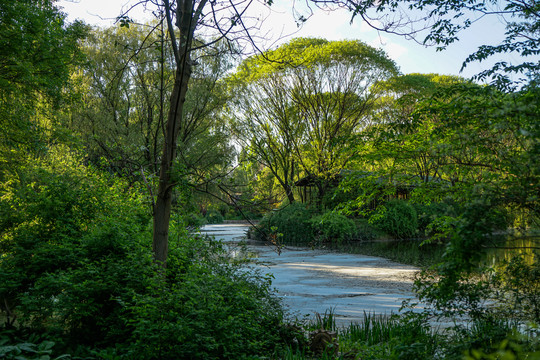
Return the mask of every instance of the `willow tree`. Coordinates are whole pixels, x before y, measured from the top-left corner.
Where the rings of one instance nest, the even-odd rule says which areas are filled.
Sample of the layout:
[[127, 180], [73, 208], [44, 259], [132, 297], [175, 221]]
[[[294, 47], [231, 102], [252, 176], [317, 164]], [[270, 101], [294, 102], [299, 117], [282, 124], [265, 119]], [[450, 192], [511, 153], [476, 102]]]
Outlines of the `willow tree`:
[[346, 167], [354, 151], [352, 144], [361, 131], [368, 123], [378, 94], [373, 85], [396, 74], [396, 66], [383, 51], [375, 49], [359, 41], [329, 41], [321, 39], [296, 39], [278, 48], [247, 59], [240, 67], [234, 78], [236, 93], [238, 97], [236, 120], [237, 136], [263, 164], [270, 168], [291, 202], [295, 200], [291, 188], [298, 175], [307, 176], [314, 179], [321, 199], [327, 189], [330, 180]]

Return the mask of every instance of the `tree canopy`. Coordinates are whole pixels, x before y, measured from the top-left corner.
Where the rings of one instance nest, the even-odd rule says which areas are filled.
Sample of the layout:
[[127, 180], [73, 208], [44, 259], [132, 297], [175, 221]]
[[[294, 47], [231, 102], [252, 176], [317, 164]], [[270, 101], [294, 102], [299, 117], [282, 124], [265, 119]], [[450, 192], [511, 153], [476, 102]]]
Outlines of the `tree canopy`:
[[371, 87], [378, 81], [386, 79], [397, 72], [395, 64], [382, 51], [374, 49], [359, 41], [338, 41], [332, 42], [321, 39], [296, 39], [278, 48], [245, 60], [233, 78], [234, 90], [237, 96], [237, 111], [234, 120], [237, 138], [247, 145], [255, 158], [270, 169], [291, 201], [295, 201], [291, 190], [299, 175], [320, 178], [321, 197], [327, 182], [344, 168], [352, 154], [349, 143], [369, 121], [369, 113], [378, 95]]
[[490, 69], [486, 70], [475, 76], [479, 79], [490, 79], [502, 87], [513, 87], [512, 82], [525, 84], [528, 80], [513, 80], [511, 74], [522, 74], [528, 77], [538, 76], [540, 68], [540, 4], [537, 0], [490, 0], [486, 1], [476, 0], [460, 1], [444, 0], [373, 0], [349, 1], [337, 0], [339, 1], [319, 1], [320, 6], [338, 4], [350, 10], [354, 18], [359, 17], [369, 25], [379, 31], [402, 35], [416, 40], [426, 45], [434, 45], [441, 51], [460, 39], [460, 33], [471, 26], [478, 20], [486, 16], [497, 17], [505, 24], [506, 32], [498, 44], [481, 46], [464, 60], [463, 67], [475, 61], [482, 61], [497, 54], [510, 53], [518, 55], [517, 63], [498, 62]]
[[52, 136], [52, 129], [49, 125], [53, 118], [47, 109], [58, 109], [65, 95], [64, 91], [69, 83], [74, 64], [79, 60], [78, 40], [84, 37], [87, 28], [80, 23], [66, 24], [62, 13], [49, 1], [0, 1], [0, 154], [2, 159], [0, 165], [0, 173], [6, 168], [20, 161], [30, 152], [41, 151], [48, 140], [46, 136]]

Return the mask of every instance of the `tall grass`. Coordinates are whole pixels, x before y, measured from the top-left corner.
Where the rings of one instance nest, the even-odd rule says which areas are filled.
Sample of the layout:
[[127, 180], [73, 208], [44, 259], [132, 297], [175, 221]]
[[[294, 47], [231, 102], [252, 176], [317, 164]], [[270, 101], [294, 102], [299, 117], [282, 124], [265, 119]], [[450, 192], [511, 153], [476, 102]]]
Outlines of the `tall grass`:
[[327, 309], [322, 316], [317, 313], [315, 319], [308, 324], [308, 329], [322, 329], [332, 331], [336, 331], [337, 329], [334, 311], [334, 309]]
[[[365, 312], [362, 320], [345, 328], [340, 328], [336, 326], [334, 310], [327, 310], [324, 314], [318, 316], [305, 326], [307, 331], [318, 329], [323, 329], [337, 332], [338, 338], [339, 353], [335, 356], [327, 352], [316, 359], [371, 359], [375, 360], [390, 359], [432, 359], [437, 347], [438, 335], [432, 331], [425, 318], [417, 314], [394, 316], [377, 315]], [[294, 360], [299, 359], [315, 359], [308, 348], [302, 349], [289, 348], [278, 358]]]
[[429, 327], [421, 321], [409, 321], [404, 317], [400, 317], [381, 315], [376, 315], [364, 312], [363, 320], [359, 323], [353, 324], [343, 330], [340, 335], [340, 339], [346, 339], [352, 342], [360, 342], [369, 345], [374, 345], [387, 342], [393, 339], [410, 339], [412, 335], [419, 341], [423, 339], [431, 338], [433, 334]]

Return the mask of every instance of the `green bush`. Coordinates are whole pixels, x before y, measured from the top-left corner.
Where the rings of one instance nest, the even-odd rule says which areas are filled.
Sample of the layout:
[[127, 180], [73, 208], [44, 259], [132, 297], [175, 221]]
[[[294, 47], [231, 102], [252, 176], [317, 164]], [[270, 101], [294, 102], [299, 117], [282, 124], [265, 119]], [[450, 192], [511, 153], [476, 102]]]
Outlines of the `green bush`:
[[43, 329], [58, 334], [67, 342], [72, 340], [95, 344], [126, 338], [129, 334], [120, 318], [125, 310], [123, 303], [131, 299], [133, 292], [141, 290], [148, 285], [145, 280], [151, 272], [151, 253], [143, 248], [150, 244], [142, 244], [149, 222], [148, 211], [141, 197], [126, 195], [124, 184], [78, 164], [75, 160], [55, 157], [49, 159], [37, 161], [19, 170], [16, 176], [1, 184], [2, 200], [0, 207], [0, 222], [2, 230], [0, 245], [0, 302], [8, 323], [14, 324], [14, 313], [19, 323], [34, 329]]
[[315, 233], [322, 242], [329, 242], [340, 243], [346, 240], [349, 240], [355, 237], [356, 231], [355, 223], [343, 215], [333, 212], [328, 212], [324, 214], [314, 217], [309, 221]]
[[356, 233], [356, 239], [360, 241], [372, 241], [384, 234], [372, 225], [367, 219], [361, 218], [357, 218], [359, 219], [355, 219]]
[[[278, 342], [274, 335], [282, 320], [282, 311], [269, 289], [269, 280], [259, 274], [246, 271], [233, 264], [219, 244], [188, 236], [183, 217], [173, 218], [170, 233], [168, 266], [165, 273], [153, 263], [149, 211], [141, 196], [129, 196], [126, 185], [76, 163], [75, 161], [37, 161], [1, 185], [0, 222], [2, 229], [0, 245], [0, 304], [5, 328], [12, 327], [30, 334], [43, 334], [47, 340], [56, 343], [50, 357], [68, 353], [81, 358], [120, 359], [153, 359], [212, 358], [235, 359], [271, 353]], [[49, 357], [50, 344], [37, 341], [27, 349], [45, 351]], [[9, 348], [10, 353], [17, 353], [17, 349]], [[7, 347], [19, 343], [10, 341]]]
[[219, 246], [213, 247], [201, 239], [182, 239], [189, 244], [177, 248], [171, 252], [169, 267], [180, 265], [185, 270], [180, 272], [176, 270], [168, 272], [167, 282], [155, 282], [149, 292], [138, 296], [132, 309], [134, 315], [130, 323], [134, 329], [134, 346], [130, 347], [129, 359], [235, 359], [247, 358], [259, 354], [272, 353], [279, 341], [276, 331], [283, 319], [283, 313], [276, 298], [269, 293], [270, 283], [269, 279], [256, 272], [249, 272], [226, 262], [211, 261], [207, 259], [225, 255]]
[[257, 230], [253, 232], [255, 238], [262, 240], [267, 240], [278, 239], [286, 243], [306, 244], [314, 240], [314, 234], [310, 220], [314, 212], [307, 208], [305, 204], [299, 203], [292, 203], [278, 210], [273, 211], [265, 215], [259, 224]]
[[198, 214], [194, 213], [190, 213], [182, 217], [187, 227], [192, 228], [198, 228], [206, 224], [208, 220], [204, 217]]
[[0, 333], [0, 359], [11, 360], [52, 360], [71, 359], [72, 357], [68, 354], [63, 354], [58, 356], [52, 357], [53, 352], [54, 342], [42, 338], [34, 334], [23, 339], [18, 337], [13, 330]]
[[215, 210], [210, 210], [206, 213], [205, 217], [208, 224], [219, 224], [224, 222], [224, 218], [222, 214], [219, 211]]
[[415, 237], [417, 235], [418, 227], [417, 213], [412, 205], [406, 201], [396, 199], [388, 202], [383, 206], [380, 206], [371, 217], [369, 220], [375, 227], [399, 239], [403, 239]]
[[414, 203], [413, 206], [417, 214], [418, 222], [418, 229], [419, 233], [426, 236], [429, 235], [429, 230], [430, 224], [432, 224], [440, 217], [448, 215], [448, 212], [452, 209], [445, 203], [432, 203], [428, 204]]

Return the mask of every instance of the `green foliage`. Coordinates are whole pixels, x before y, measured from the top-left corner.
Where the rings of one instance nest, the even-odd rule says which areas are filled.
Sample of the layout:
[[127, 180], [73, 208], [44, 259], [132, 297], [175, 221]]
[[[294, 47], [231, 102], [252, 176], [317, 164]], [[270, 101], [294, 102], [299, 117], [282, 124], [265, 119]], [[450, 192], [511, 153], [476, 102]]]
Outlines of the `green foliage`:
[[[15, 93], [35, 99], [38, 92], [58, 100], [65, 84], [69, 81], [70, 67], [78, 54], [77, 41], [83, 37], [87, 29], [78, 21], [68, 26], [65, 22], [65, 15], [48, 0], [31, 1], [26, 0], [16, 2], [4, 1], [0, 2], [0, 88], [3, 94]], [[21, 101], [29, 101], [21, 97]]]
[[363, 42], [346, 40], [340, 41], [330, 41], [318, 38], [296, 38], [274, 50], [267, 51], [266, 56], [256, 56], [245, 61], [240, 70], [239, 75], [248, 77], [253, 80], [283, 69], [284, 65], [291, 68], [300, 67], [304, 67], [316, 69], [319, 66], [326, 66], [332, 63], [343, 63], [349, 66], [352, 64], [362, 64], [367, 68], [381, 67], [381, 70], [394, 74], [396, 70], [394, 62], [388, 58], [382, 50], [366, 46]]
[[377, 208], [395, 195], [396, 191], [396, 185], [389, 181], [387, 177], [376, 172], [358, 171], [351, 171], [341, 180], [338, 187], [334, 192], [333, 198], [337, 200], [342, 200], [335, 208], [348, 215], [354, 215], [362, 217], [369, 218]]
[[327, 242], [340, 243], [344, 241], [353, 239], [356, 234], [356, 229], [354, 221], [336, 212], [327, 212], [322, 215], [313, 217], [310, 221], [312, 228], [319, 240], [323, 242]]
[[495, 270], [493, 282], [500, 293], [499, 296], [507, 300], [501, 306], [500, 311], [510, 317], [518, 318], [525, 321], [529, 321], [540, 324], [540, 265], [538, 261], [538, 254], [537, 252], [530, 263], [526, 263], [523, 256], [518, 255], [499, 264]]
[[484, 252], [483, 246], [486, 241], [486, 236], [506, 222], [504, 213], [486, 203], [484, 199], [480, 199], [463, 207], [463, 211], [459, 217], [453, 219], [445, 235], [449, 240], [445, 247], [443, 258], [441, 263], [434, 267], [439, 278], [435, 279], [431, 273], [425, 273], [416, 282], [417, 291], [420, 299], [432, 304], [438, 313], [448, 316], [459, 316], [466, 314], [473, 319], [482, 319], [490, 313], [489, 309], [483, 306], [484, 300], [489, 298], [491, 290], [490, 283], [485, 279], [477, 278], [476, 274], [483, 271], [479, 264]]
[[363, 218], [355, 218], [356, 234], [356, 239], [360, 241], [366, 241], [368, 242], [384, 237], [385, 233], [377, 229], [371, 224], [370, 224], [368, 220]]
[[399, 239], [404, 239], [416, 237], [418, 230], [418, 222], [416, 210], [414, 208], [409, 202], [395, 199], [397, 200], [392, 200], [377, 208], [377, 209], [370, 219], [370, 223], [379, 229]]
[[444, 216], [455, 215], [455, 211], [449, 204], [442, 202], [432, 202], [428, 204], [420, 203], [414, 203], [412, 204], [417, 214], [418, 222], [418, 230], [420, 235], [429, 236], [442, 231], [443, 230], [438, 228], [438, 224], [440, 223]]
[[207, 219], [204, 217], [196, 213], [190, 213], [183, 217], [183, 219], [185, 222], [187, 227], [192, 228], [198, 228], [206, 224], [207, 224]]
[[305, 204], [299, 203], [293, 203], [287, 205], [280, 209], [269, 213], [261, 220], [255, 233], [256, 238], [264, 240], [278, 239], [286, 243], [306, 244], [313, 241], [313, 230], [310, 220], [314, 212], [308, 208]]
[[[72, 104], [71, 116], [65, 119], [65, 126], [73, 133], [78, 135], [90, 161], [95, 165], [116, 173], [133, 181], [141, 181], [141, 169], [145, 170], [145, 178], [151, 186], [157, 187], [154, 175], [158, 175], [163, 141], [163, 124], [167, 117], [176, 68], [170, 40], [165, 33], [164, 23], [152, 23], [142, 25], [131, 23], [128, 27], [120, 25], [104, 29], [94, 29], [83, 44], [82, 50], [87, 60], [73, 76], [77, 84], [77, 94], [79, 99]], [[188, 181], [193, 185], [203, 183], [208, 192], [208, 180], [223, 177], [222, 170], [230, 164], [235, 153], [228, 143], [228, 135], [220, 114], [228, 95], [223, 84], [217, 80], [232, 66], [226, 51], [203, 47], [192, 55], [199, 59], [200, 65], [193, 68], [193, 75], [183, 108], [182, 118], [185, 122], [177, 149], [179, 156], [174, 172], [175, 180]], [[153, 28], [153, 32], [148, 32], [149, 27]]]
[[79, 62], [80, 58], [78, 43], [85, 35], [88, 29], [78, 22], [69, 25], [65, 23], [65, 15], [49, 0], [0, 1], [0, 181], [3, 181], [4, 171], [13, 171], [17, 164], [23, 162], [28, 154], [42, 154], [48, 142], [57, 140], [63, 132], [56, 127], [55, 116], [51, 113], [51, 109], [59, 109], [67, 97], [65, 92], [70, 86], [70, 76], [73, 65]]
[[[147, 293], [138, 295], [132, 308], [133, 317], [128, 320], [133, 329], [133, 337], [134, 345], [129, 347], [128, 359], [175, 359], [179, 358], [216, 359], [240, 359], [267, 352], [272, 352], [280, 342], [275, 331], [281, 322], [283, 316], [277, 299], [270, 295], [270, 280], [257, 272], [249, 273], [238, 267], [222, 261], [210, 260], [216, 257], [225, 257], [224, 250], [202, 239], [185, 239], [170, 251], [168, 265], [171, 270], [168, 274], [167, 282], [155, 282]], [[180, 265], [182, 270], [177, 270]]]
[[511, 360], [516, 359], [526, 359], [535, 360], [540, 359], [540, 346], [537, 339], [532, 341], [522, 334], [514, 330], [505, 336], [505, 338], [498, 342], [493, 341], [490, 346], [484, 349], [477, 348], [473, 349], [467, 349], [463, 358], [465, 360], [492, 360], [507, 359]]
[[[3, 230], [0, 239], [0, 249], [3, 255], [0, 261], [0, 296], [3, 310], [11, 323], [16, 315], [19, 323], [36, 329], [45, 328], [88, 343], [97, 343], [126, 335], [126, 329], [118, 319], [125, 310], [121, 303], [130, 300], [133, 291], [146, 287], [144, 280], [150, 270], [151, 258], [140, 246], [142, 232], [146, 229], [149, 219], [143, 203], [139, 197], [124, 195], [125, 185], [82, 166], [75, 157], [70, 159], [64, 148], [58, 148], [43, 160], [34, 160], [1, 186], [0, 223]], [[133, 267], [134, 262], [142, 266]]]
[[218, 224], [223, 223], [224, 219], [223, 215], [218, 211], [216, 210], [211, 209], [206, 213], [205, 218], [209, 224]]
[[[475, 359], [475, 356], [484, 353], [484, 351], [490, 352], [497, 347], [508, 338], [513, 338], [512, 334], [517, 331], [516, 324], [503, 318], [486, 317], [482, 319], [478, 319], [466, 325], [457, 325], [452, 328], [452, 333], [445, 340], [444, 346], [446, 358], [450, 360], [456, 359]], [[535, 346], [534, 342], [524, 337], [521, 342], [521, 346], [525, 345], [530, 350], [529, 346]]]
[[236, 74], [229, 80], [237, 96], [234, 104], [240, 116], [235, 116], [233, 123], [237, 137], [249, 151], [252, 158], [269, 169], [290, 202], [295, 202], [293, 186], [301, 173], [315, 179], [320, 201], [328, 189], [328, 185], [347, 165], [353, 153], [358, 131], [366, 125], [367, 119], [378, 95], [370, 86], [397, 73], [395, 65], [381, 50], [375, 49], [359, 41], [329, 41], [322, 39], [298, 38], [273, 50], [248, 58], [240, 65]]
[[8, 360], [52, 360], [71, 359], [70, 355], [66, 354], [55, 357], [51, 357], [55, 343], [51, 341], [44, 341], [38, 344], [30, 343], [28, 342], [18, 343], [14, 345], [9, 345], [8, 339], [2, 338], [0, 341], [0, 358]]
[[186, 231], [186, 220], [181, 216], [174, 217], [170, 233], [170, 248], [167, 270], [160, 269], [153, 261], [150, 241], [148, 209], [133, 187], [126, 194], [126, 184], [80, 164], [77, 157], [70, 157], [65, 148], [56, 148], [47, 158], [30, 163], [2, 185], [0, 212], [1, 235], [0, 248], [3, 255], [0, 259], [0, 298], [7, 325], [36, 334], [48, 334], [46, 343], [37, 341], [35, 345], [3, 340], [2, 351], [21, 358], [54, 358], [51, 340], [57, 343], [55, 349], [86, 358], [92, 355], [108, 359], [176, 359], [180, 358], [239, 359], [273, 352], [281, 341], [276, 332], [282, 322], [283, 314], [279, 303], [270, 290], [270, 279], [255, 271], [246, 271], [242, 264], [231, 261], [221, 244], [202, 238], [194, 238]]

